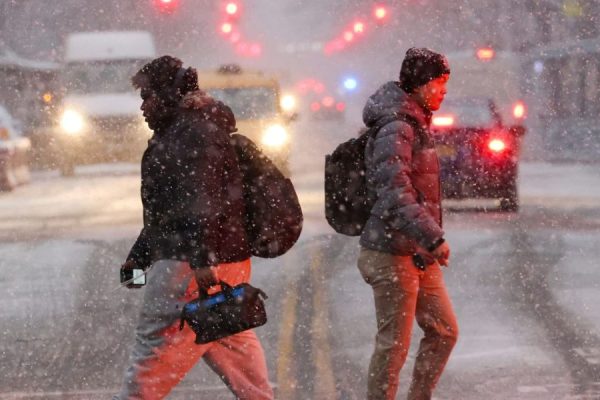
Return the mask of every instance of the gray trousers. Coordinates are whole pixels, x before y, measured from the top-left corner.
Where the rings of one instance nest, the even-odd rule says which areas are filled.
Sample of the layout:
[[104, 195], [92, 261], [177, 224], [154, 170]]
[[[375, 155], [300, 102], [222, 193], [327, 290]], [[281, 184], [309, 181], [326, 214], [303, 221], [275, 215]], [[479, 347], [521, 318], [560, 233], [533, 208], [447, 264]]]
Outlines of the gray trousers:
[[[237, 399], [258, 400], [273, 400], [273, 392], [268, 380], [268, 375], [263, 349], [255, 333], [250, 330], [206, 344], [198, 345], [194, 343], [195, 334], [187, 325], [180, 332], [179, 321], [181, 309], [188, 302], [197, 297], [197, 286], [188, 263], [176, 261], [164, 260], [156, 263], [148, 273], [142, 309], [135, 335], [135, 343], [132, 351], [130, 363], [125, 372], [121, 393], [113, 400], [152, 400], [165, 398], [175, 385], [179, 383], [201, 358], [211, 367], [235, 395]], [[250, 280], [250, 260], [239, 263], [220, 265], [217, 269], [218, 277], [233, 286]]]
[[376, 310], [377, 328], [374, 351], [369, 367], [367, 400], [395, 400], [399, 382], [399, 374], [408, 354], [414, 318], [424, 332], [416, 358], [408, 400], [429, 400], [446, 364], [457, 339], [458, 329], [456, 320], [444, 282], [442, 272], [438, 263], [427, 265], [425, 272], [416, 268], [410, 256], [397, 256], [363, 248], [359, 254], [358, 267], [364, 279], [373, 289]]

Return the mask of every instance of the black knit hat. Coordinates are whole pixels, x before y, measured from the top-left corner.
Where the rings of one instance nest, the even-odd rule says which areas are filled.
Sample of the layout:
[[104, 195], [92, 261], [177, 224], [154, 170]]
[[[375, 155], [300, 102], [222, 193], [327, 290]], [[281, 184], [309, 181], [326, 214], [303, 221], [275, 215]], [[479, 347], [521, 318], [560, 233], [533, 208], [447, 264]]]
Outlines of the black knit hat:
[[172, 106], [179, 102], [186, 93], [193, 91], [198, 90], [198, 80], [196, 71], [192, 68], [183, 69], [183, 63], [180, 59], [166, 55], [155, 59], [143, 66], [132, 78], [132, 82], [135, 88], [142, 89], [151, 89]]
[[407, 50], [405, 57], [403, 61], [400, 73], [400, 87], [408, 93], [412, 93], [417, 88], [439, 77], [444, 74], [450, 74], [450, 68], [446, 57], [427, 48], [413, 48]]

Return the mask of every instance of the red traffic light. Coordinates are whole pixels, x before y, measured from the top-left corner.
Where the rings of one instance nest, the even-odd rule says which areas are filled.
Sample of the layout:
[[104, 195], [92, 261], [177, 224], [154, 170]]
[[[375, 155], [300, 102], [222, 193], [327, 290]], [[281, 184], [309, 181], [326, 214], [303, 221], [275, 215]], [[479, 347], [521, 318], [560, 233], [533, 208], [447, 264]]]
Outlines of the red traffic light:
[[354, 33], [359, 34], [360, 34], [364, 33], [365, 29], [365, 23], [364, 23], [361, 21], [356, 21], [353, 25], [353, 29]]
[[233, 25], [230, 23], [226, 22], [221, 25], [220, 29], [223, 34], [228, 34], [232, 33], [233, 29]]
[[383, 5], [376, 5], [373, 10], [373, 14], [375, 18], [378, 22], [382, 22], [387, 19], [389, 13], [388, 12], [388, 8]]
[[232, 15], [232, 16], [238, 13], [239, 9], [239, 7], [237, 3], [233, 2], [228, 2], [225, 6], [225, 11], [228, 15]]

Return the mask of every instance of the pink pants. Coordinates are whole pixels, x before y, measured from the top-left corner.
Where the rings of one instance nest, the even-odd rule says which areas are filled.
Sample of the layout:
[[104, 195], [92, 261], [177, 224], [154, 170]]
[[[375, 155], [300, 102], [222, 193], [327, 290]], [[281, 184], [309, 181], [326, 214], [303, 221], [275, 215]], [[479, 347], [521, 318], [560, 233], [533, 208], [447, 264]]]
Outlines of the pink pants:
[[[255, 333], [250, 330], [206, 344], [196, 345], [194, 332], [186, 325], [182, 331], [178, 330], [181, 307], [198, 296], [196, 283], [188, 263], [168, 260], [163, 260], [156, 263], [148, 274], [144, 302], [136, 332], [135, 344], [132, 352], [130, 365], [125, 372], [124, 381], [121, 394], [113, 399], [128, 400], [138, 399], [145, 400], [164, 399], [201, 358], [214, 370], [239, 400], [273, 400], [273, 392], [268, 380], [268, 375], [263, 349]], [[243, 262], [219, 265], [217, 269], [218, 277], [233, 286], [250, 280], [250, 259]]]

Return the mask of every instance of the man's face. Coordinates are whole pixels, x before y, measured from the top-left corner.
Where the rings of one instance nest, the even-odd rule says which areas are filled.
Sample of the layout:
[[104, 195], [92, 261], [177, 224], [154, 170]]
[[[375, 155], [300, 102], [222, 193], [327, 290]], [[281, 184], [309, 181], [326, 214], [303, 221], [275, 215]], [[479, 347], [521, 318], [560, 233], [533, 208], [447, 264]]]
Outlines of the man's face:
[[444, 74], [439, 77], [416, 89], [414, 93], [417, 100], [424, 107], [431, 111], [437, 111], [441, 105], [447, 92], [446, 85], [449, 79], [449, 74]]
[[156, 93], [156, 92], [150, 89], [143, 88], [140, 93], [142, 100], [142, 104], [140, 108], [147, 123], [151, 130], [156, 128], [156, 124], [161, 118], [164, 111], [164, 107], [161, 100]]

